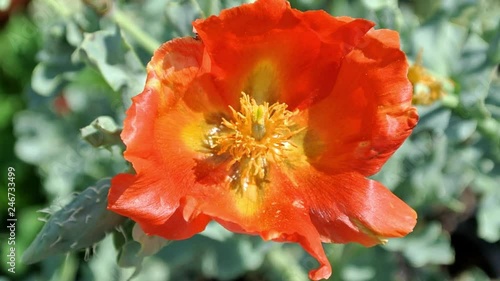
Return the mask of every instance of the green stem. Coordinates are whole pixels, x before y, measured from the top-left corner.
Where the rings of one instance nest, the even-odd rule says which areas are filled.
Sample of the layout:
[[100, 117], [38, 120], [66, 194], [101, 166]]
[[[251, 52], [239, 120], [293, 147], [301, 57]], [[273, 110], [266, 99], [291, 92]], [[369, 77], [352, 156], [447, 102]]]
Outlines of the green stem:
[[152, 54], [156, 51], [155, 50], [162, 44], [150, 36], [146, 33], [135, 23], [121, 11], [115, 7], [113, 11], [111, 11], [110, 15], [113, 21], [122, 29], [128, 34], [134, 38], [137, 42], [149, 52]]
[[58, 280], [75, 280], [77, 271], [77, 267], [75, 258], [73, 254], [71, 253], [67, 253], [66, 257], [61, 269], [60, 274], [60, 279]]
[[449, 108], [451, 109], [455, 109], [459, 107], [460, 102], [457, 96], [450, 94], [446, 95], [445, 94], [442, 98], [442, 102], [444, 106]]

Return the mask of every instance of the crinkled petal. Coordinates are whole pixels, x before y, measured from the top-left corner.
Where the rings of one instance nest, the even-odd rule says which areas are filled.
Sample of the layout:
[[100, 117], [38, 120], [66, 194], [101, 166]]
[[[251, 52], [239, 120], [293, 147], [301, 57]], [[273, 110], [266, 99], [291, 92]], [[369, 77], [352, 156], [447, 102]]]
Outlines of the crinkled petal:
[[283, 0], [274, 0], [270, 1], [261, 1], [224, 11], [218, 17], [212, 16], [205, 20], [198, 20], [194, 22], [195, 29], [206, 46], [206, 52], [210, 59], [211, 72], [217, 81], [217, 87], [229, 105], [237, 108], [241, 91], [250, 95], [258, 102], [285, 102], [291, 110], [309, 104], [315, 98], [331, 91], [342, 58], [360, 42], [364, 34], [372, 27], [374, 23], [364, 20], [340, 21], [321, 11], [304, 13], [290, 8], [288, 2]]
[[[111, 189], [108, 197], [108, 209], [131, 218], [138, 223], [147, 234], [160, 236], [170, 240], [187, 239], [204, 230], [206, 226], [211, 219], [207, 216], [202, 214], [185, 218], [182, 213], [182, 206], [185, 204], [179, 204], [179, 196], [184, 194], [174, 194], [170, 196], [172, 190], [160, 180], [156, 182], [147, 182], [135, 175], [129, 174], [119, 174], [112, 179], [112, 183], [113, 189]], [[157, 194], [160, 190], [164, 191], [161, 196]]]
[[203, 59], [203, 46], [201, 42], [191, 38], [183, 38], [167, 42], [157, 51], [148, 66], [148, 77], [144, 91], [133, 99], [133, 104], [127, 112], [127, 117], [124, 123], [124, 128], [121, 136], [127, 148], [124, 154], [125, 158], [132, 163], [139, 177], [157, 174], [178, 185], [184, 185], [188, 186], [194, 182], [195, 175], [185, 171], [192, 171], [198, 158], [204, 158], [206, 152], [205, 136], [215, 123], [220, 123], [221, 117], [230, 111], [218, 96], [209, 77], [200, 70]]
[[[176, 201], [173, 196], [158, 196], [158, 192], [164, 189], [158, 179], [148, 178], [130, 174], [118, 174], [111, 180], [111, 188], [108, 197], [108, 209], [131, 218], [142, 225], [161, 225], [170, 218], [170, 217], [176, 210], [178, 206], [179, 195], [175, 196], [177, 199]], [[169, 193], [173, 192], [169, 190], [164, 190]], [[173, 200], [169, 201], [166, 200], [173, 199]]]
[[182, 38], [165, 43], [155, 54], [148, 66], [148, 77], [144, 91], [133, 99], [133, 103], [127, 113], [122, 136], [127, 148], [123, 156], [132, 163], [137, 174], [132, 180], [129, 175], [119, 175], [113, 181], [110, 190], [109, 209], [133, 219], [148, 233], [155, 234], [162, 228], [164, 238], [186, 237], [203, 228], [208, 221], [206, 217], [193, 217], [185, 221], [191, 223], [192, 231], [188, 229], [186, 233], [174, 233], [165, 226], [168, 219], [181, 226], [180, 213], [175, 211], [182, 205], [181, 200], [200, 177], [208, 173], [209, 166], [199, 167], [197, 159], [205, 157], [206, 148], [205, 137], [208, 130], [213, 127], [214, 118], [220, 123], [220, 115], [229, 110], [214, 93], [213, 85], [207, 75], [199, 71], [203, 62], [203, 47], [200, 41], [190, 38]]
[[[310, 272], [310, 279], [317, 280], [330, 277], [331, 267], [322, 247], [320, 235], [310, 218], [309, 211], [304, 201], [303, 191], [292, 186], [288, 179], [283, 176], [278, 168], [271, 168], [269, 178], [271, 183], [261, 188], [254, 186], [249, 186], [244, 190], [231, 189], [226, 180], [227, 174], [227, 166], [221, 164], [217, 169], [213, 169], [212, 174], [214, 185], [197, 185], [186, 198], [186, 204], [184, 210], [184, 216], [189, 217], [193, 215], [204, 214], [209, 216], [231, 231], [241, 233], [259, 235], [264, 239], [282, 242], [297, 242], [309, 253], [318, 260], [320, 267]], [[290, 186], [282, 182], [283, 178]]]
[[308, 132], [304, 146], [311, 163], [318, 168], [331, 173], [337, 173], [347, 171], [357, 171], [366, 176], [376, 173], [408, 136], [418, 121], [418, 115], [416, 109], [411, 106], [412, 87], [406, 76], [408, 67], [405, 55], [399, 48], [399, 38], [396, 32], [387, 30], [371, 30], [363, 39], [344, 59], [333, 89], [329, 96], [308, 108], [309, 117]]
[[357, 173], [330, 175], [316, 171], [296, 177], [302, 177], [298, 181], [309, 188], [309, 208], [312, 222], [320, 233], [324, 242], [346, 243], [355, 242], [368, 246], [384, 243], [387, 238], [403, 237], [412, 231], [416, 223], [416, 212], [384, 186], [376, 181], [368, 179]]
[[320, 264], [320, 268], [310, 273], [311, 278], [316, 279], [327, 278], [331, 271], [330, 266], [319, 241], [341, 243], [356, 242], [368, 246], [384, 243], [387, 238], [401, 237], [412, 231], [416, 223], [416, 212], [380, 183], [368, 179], [356, 172], [337, 174], [328, 174], [316, 169], [305, 162], [297, 166], [285, 164], [271, 167], [268, 174], [269, 183], [260, 187], [249, 185], [244, 190], [232, 189], [228, 186], [227, 179], [228, 164], [224, 163], [211, 171], [211, 185], [197, 185], [187, 197], [184, 212], [185, 217], [200, 214], [205, 214], [213, 218], [229, 230], [236, 232], [259, 235], [267, 240], [294, 242], [301, 244]]
[[[125, 158], [134, 164], [135, 169], [139, 174], [143, 169], [142, 165], [159, 165], [163, 159], [155, 152], [160, 144], [155, 138], [159, 131], [166, 131], [167, 128], [159, 127], [159, 119], [176, 112], [169, 110], [178, 103], [198, 73], [202, 54], [202, 44], [192, 39], [184, 38], [167, 42], [158, 49], [147, 67], [148, 75], [145, 87], [142, 93], [133, 98], [133, 103], [127, 112], [127, 116], [121, 136], [127, 147]], [[193, 116], [185, 116], [179, 115], [183, 122]], [[191, 155], [193, 151], [185, 151]]]
[[[410, 133], [418, 118], [415, 110], [411, 105], [411, 86], [406, 77], [407, 65], [395, 33], [386, 30], [374, 31], [372, 22], [347, 18], [333, 18], [323, 12], [301, 12], [292, 9], [286, 0], [259, 0], [254, 3], [223, 11], [220, 16], [197, 21], [193, 24], [201, 39], [185, 38], [169, 41], [157, 51], [148, 67], [148, 78], [144, 92], [134, 98], [132, 107], [128, 110], [122, 137], [127, 147], [124, 157], [133, 164], [136, 175], [118, 175], [113, 179], [109, 197], [109, 208], [136, 221], [147, 233], [171, 239], [185, 239], [204, 229], [212, 218], [231, 231], [257, 235], [267, 240], [298, 243], [319, 262], [319, 267], [309, 273], [311, 279], [329, 278], [331, 267], [322, 247], [322, 242], [357, 242], [368, 246], [383, 242], [385, 238], [404, 236], [414, 228], [416, 213], [382, 185], [364, 177], [378, 171], [381, 166]], [[235, 184], [235, 168], [245, 164], [236, 162], [230, 151], [219, 154], [208, 135], [220, 129], [222, 119], [230, 120], [230, 105], [237, 111], [242, 90], [259, 103], [285, 102], [290, 110], [299, 109], [295, 124], [306, 129], [292, 136], [283, 161], [266, 158], [265, 179], [254, 186], [251, 181]]]

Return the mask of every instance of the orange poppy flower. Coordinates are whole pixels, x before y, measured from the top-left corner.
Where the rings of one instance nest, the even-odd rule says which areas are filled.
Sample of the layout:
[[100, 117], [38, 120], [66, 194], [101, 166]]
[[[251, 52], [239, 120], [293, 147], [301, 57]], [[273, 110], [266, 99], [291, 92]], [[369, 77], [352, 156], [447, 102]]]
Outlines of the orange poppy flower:
[[203, 230], [209, 221], [214, 220], [232, 232], [259, 235], [266, 240], [300, 243], [320, 263], [319, 268], [310, 272], [310, 278], [316, 280], [330, 277], [331, 267], [322, 247], [322, 242], [356, 242], [369, 246], [384, 242], [386, 238], [404, 236], [412, 230], [416, 222], [416, 213], [381, 184], [366, 177], [378, 172], [386, 161], [410, 134], [418, 119], [416, 109], [411, 106], [412, 87], [407, 78], [408, 65], [396, 32], [388, 30], [373, 30], [373, 22], [345, 17], [335, 18], [322, 11], [303, 12], [293, 9], [285, 0], [261, 0], [254, 3], [222, 11], [220, 15], [193, 22], [198, 38], [180, 38], [167, 42], [157, 50], [147, 68], [148, 76], [144, 91], [134, 98], [125, 120], [122, 138], [127, 147], [124, 157], [133, 164], [136, 174], [120, 174], [113, 179], [109, 197], [109, 209], [135, 220], [146, 233], [170, 239], [186, 239]]

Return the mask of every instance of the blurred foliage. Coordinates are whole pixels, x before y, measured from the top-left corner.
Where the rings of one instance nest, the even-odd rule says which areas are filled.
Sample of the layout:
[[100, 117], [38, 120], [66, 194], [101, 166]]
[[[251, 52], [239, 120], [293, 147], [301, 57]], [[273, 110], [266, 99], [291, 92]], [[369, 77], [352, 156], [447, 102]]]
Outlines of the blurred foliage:
[[[500, 2], [492, 0], [290, 0], [292, 6], [302, 10], [323, 9], [332, 14], [366, 18], [375, 22], [378, 27], [399, 30], [403, 48], [412, 63], [421, 51], [423, 66], [436, 77], [450, 81], [453, 85], [444, 97], [427, 106], [419, 106], [420, 122], [412, 135], [375, 177], [418, 211], [419, 219], [415, 232], [402, 239], [393, 239], [386, 245], [368, 249], [357, 245], [324, 245], [335, 272], [330, 280], [448, 280], [455, 276], [457, 280], [486, 280], [490, 277], [500, 278], [500, 83], [498, 66], [500, 62]], [[43, 215], [35, 211], [51, 205], [50, 214], [73, 200], [72, 193], [82, 191], [99, 180], [129, 169], [121, 155], [123, 147], [114, 144], [131, 97], [141, 91], [145, 80], [145, 66], [155, 48], [162, 42], [178, 36], [193, 36], [191, 21], [249, 1], [239, 0], [122, 0], [116, 1], [80, 0], [33, 0], [24, 13], [11, 14], [0, 32], [0, 143], [2, 172], [11, 166], [16, 168], [17, 246], [19, 258], [44, 224], [36, 219]], [[30, 280], [126, 280], [134, 274], [136, 280], [307, 280], [307, 270], [317, 265], [299, 246], [262, 242], [259, 238], [233, 234], [212, 223], [206, 231], [189, 240], [174, 242], [163, 248], [163, 242], [144, 238], [129, 220], [94, 248], [96, 252], [86, 263], [83, 252], [73, 251], [68, 254], [49, 257], [37, 264], [28, 266], [17, 261], [16, 274], [8, 274], [5, 254], [1, 258], [1, 269], [7, 279]], [[1, 196], [1, 217], [6, 213], [6, 196]], [[5, 176], [0, 178], [2, 185], [6, 184]], [[2, 242], [7, 234], [1, 233]]]

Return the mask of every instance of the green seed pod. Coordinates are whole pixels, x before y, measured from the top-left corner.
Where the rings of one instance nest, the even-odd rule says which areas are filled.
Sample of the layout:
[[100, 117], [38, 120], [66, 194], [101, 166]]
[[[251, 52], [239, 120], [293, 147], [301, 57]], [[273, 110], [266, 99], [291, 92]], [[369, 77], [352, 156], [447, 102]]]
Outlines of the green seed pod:
[[30, 264], [38, 262], [50, 256], [91, 247], [104, 238], [107, 233], [112, 231], [126, 220], [126, 218], [107, 210], [107, 197], [110, 185], [110, 179], [102, 179], [93, 186], [89, 187], [79, 194], [67, 205], [52, 215], [25, 252], [22, 257], [22, 262], [26, 264]]

